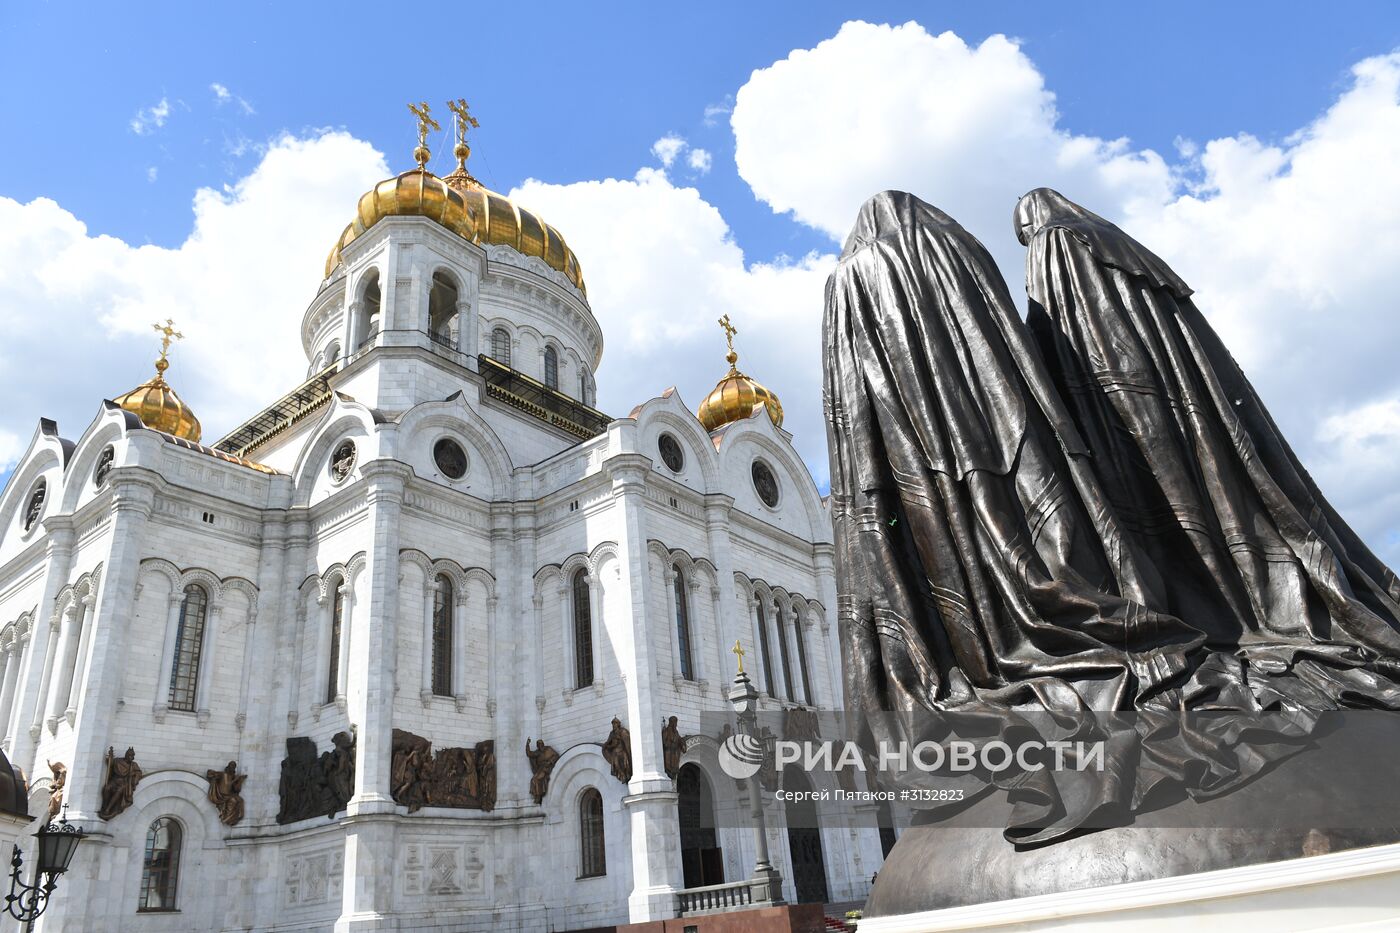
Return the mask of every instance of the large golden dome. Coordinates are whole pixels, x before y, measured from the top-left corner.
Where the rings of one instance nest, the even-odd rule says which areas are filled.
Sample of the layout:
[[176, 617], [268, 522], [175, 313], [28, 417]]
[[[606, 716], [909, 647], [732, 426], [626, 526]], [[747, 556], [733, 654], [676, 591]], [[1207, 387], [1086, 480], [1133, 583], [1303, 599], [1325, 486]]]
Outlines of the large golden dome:
[[328, 278], [340, 262], [343, 248], [386, 216], [423, 216], [476, 244], [504, 244], [525, 255], [538, 257], [587, 294], [578, 261], [560, 233], [529, 211], [521, 208], [505, 197], [482, 187], [465, 169], [465, 146], [458, 144], [458, 168], [443, 179], [420, 167], [383, 181], [360, 198], [356, 217], [346, 228], [327, 259], [325, 273]]
[[697, 416], [706, 431], [712, 432], [725, 425], [749, 418], [760, 405], [764, 407], [775, 426], [781, 427], [783, 420], [783, 408], [776, 394], [737, 369], [737, 353], [733, 350], [732, 337], [736, 331], [729, 323], [727, 314], [720, 322], [726, 331], [729, 342], [729, 350], [726, 358], [731, 368], [699, 406]]

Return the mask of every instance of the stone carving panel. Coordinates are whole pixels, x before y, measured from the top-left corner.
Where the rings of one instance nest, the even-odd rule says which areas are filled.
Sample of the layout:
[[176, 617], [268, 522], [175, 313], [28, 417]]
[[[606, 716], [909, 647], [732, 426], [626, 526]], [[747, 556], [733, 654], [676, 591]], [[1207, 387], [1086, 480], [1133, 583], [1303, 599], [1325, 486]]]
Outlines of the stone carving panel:
[[304, 907], [330, 903], [340, 903], [343, 874], [343, 850], [338, 846], [318, 850], [294, 854], [287, 857], [284, 881], [284, 906], [288, 908]]
[[472, 748], [441, 748], [434, 754], [430, 740], [407, 731], [394, 729], [391, 767], [391, 790], [394, 800], [414, 812], [425, 806], [493, 810], [496, 800], [496, 758], [493, 740], [480, 741]]
[[277, 817], [278, 824], [286, 824], [321, 815], [332, 817], [343, 809], [354, 791], [355, 740], [348, 732], [339, 732], [332, 739], [332, 749], [317, 756], [316, 742], [308, 737], [291, 737], [286, 740], [287, 755], [282, 761], [279, 788], [280, 807]]

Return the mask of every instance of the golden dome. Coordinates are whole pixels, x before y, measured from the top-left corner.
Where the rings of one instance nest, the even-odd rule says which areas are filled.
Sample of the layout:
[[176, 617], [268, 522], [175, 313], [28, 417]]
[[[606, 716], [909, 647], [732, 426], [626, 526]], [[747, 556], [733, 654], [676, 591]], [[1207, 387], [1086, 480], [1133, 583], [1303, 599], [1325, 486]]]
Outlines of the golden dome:
[[729, 343], [727, 359], [731, 368], [701, 404], [697, 412], [698, 419], [709, 433], [725, 425], [749, 418], [760, 405], [764, 407], [775, 426], [781, 427], [783, 420], [783, 410], [779, 399], [774, 393], [737, 369], [737, 353], [733, 350], [732, 337], [735, 332], [726, 314], [720, 321], [726, 332]]
[[170, 364], [163, 358], [157, 362], [157, 376], [114, 400], [120, 407], [137, 415], [147, 427], [197, 444], [202, 434], [200, 423], [193, 413], [163, 378], [163, 374]]
[[168, 351], [172, 340], [183, 339], [183, 335], [174, 330], [173, 320], [167, 319], [164, 325], [154, 324], [153, 328], [163, 336], [160, 355], [155, 364], [156, 372], [155, 377], [114, 400], [115, 404], [139, 417], [145, 426], [197, 444], [202, 434], [200, 423], [193, 413], [164, 380], [164, 373], [169, 368]]
[[586, 296], [586, 290], [577, 258], [558, 231], [502, 195], [485, 189], [466, 170], [460, 146], [458, 168], [444, 179], [422, 169], [412, 170], [381, 182], [360, 198], [356, 218], [347, 226], [327, 259], [325, 273], [328, 278], [340, 262], [344, 248], [385, 216], [422, 216], [434, 221], [474, 244], [504, 244], [527, 256], [536, 256], [561, 273]]

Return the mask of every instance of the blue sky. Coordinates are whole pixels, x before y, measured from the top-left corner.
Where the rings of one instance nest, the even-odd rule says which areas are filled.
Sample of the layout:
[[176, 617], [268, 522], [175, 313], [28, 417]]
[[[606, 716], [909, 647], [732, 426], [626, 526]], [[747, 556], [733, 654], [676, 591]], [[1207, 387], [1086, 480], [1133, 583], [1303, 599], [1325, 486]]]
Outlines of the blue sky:
[[[415, 133], [405, 102], [467, 97], [483, 126], [473, 134], [473, 173], [545, 216], [578, 251], [607, 343], [599, 384], [600, 406], [618, 414], [674, 382], [692, 408], [724, 370], [716, 316], [734, 315], [742, 366], [782, 395], [795, 442], [821, 485], [826, 473], [818, 368], [821, 284], [861, 199], [885, 187], [906, 187], [949, 211], [989, 245], [1014, 293], [1021, 291], [1023, 253], [1010, 235], [1010, 206], [1029, 187], [1049, 183], [1121, 223], [1181, 271], [1325, 489], [1392, 560], [1400, 559], [1400, 383], [1392, 361], [1400, 325], [1387, 311], [1400, 287], [1400, 179], [1400, 8], [1391, 3], [951, 4], [750, 3], [663, 7], [650, 4], [461, 5], [449, 11], [390, 12], [381, 4], [9, 4], [0, 9], [0, 101], [8, 128], [0, 154], [0, 346], [0, 483], [42, 415], [57, 418], [64, 436], [78, 437], [99, 404], [149, 376], [152, 320], [174, 316], [190, 338], [177, 348], [171, 380], [205, 421], [210, 441], [300, 380], [306, 364], [296, 336], [326, 253], [363, 190], [387, 172], [408, 169]], [[433, 139], [436, 170], [451, 168], [446, 132]], [[666, 136], [685, 140], [671, 164], [657, 155]]]
[[[42, 196], [57, 200], [92, 228], [134, 243], [176, 244], [191, 232], [190, 196], [196, 187], [235, 181], [257, 164], [256, 148], [235, 156], [239, 139], [260, 144], [280, 131], [339, 126], [376, 145], [402, 170], [414, 133], [404, 102], [467, 97], [483, 123], [475, 142], [474, 171], [502, 192], [528, 177], [557, 182], [631, 175], [656, 138], [673, 131], [716, 153], [715, 168], [699, 185], [707, 200], [720, 207], [747, 255], [759, 259], [830, 247], [827, 238], [760, 205], [733, 169], [733, 141], [724, 117], [706, 127], [705, 109], [728, 101], [754, 70], [830, 36], [857, 10], [850, 3], [747, 3], [687, 5], [591, 4], [462, 4], [454, 14], [390, 14], [382, 4], [91, 4], [79, 15], [67, 3], [7, 4], [0, 12], [0, 33], [8, 38], [0, 91], [10, 144], [0, 148], [0, 193], [23, 202]], [[866, 3], [857, 12], [868, 22], [918, 22], [934, 33], [952, 30], [972, 43], [996, 32], [1019, 38], [1054, 91], [1065, 123], [1084, 135], [1131, 138], [1136, 146], [1167, 153], [1178, 135], [1204, 139], [1246, 132], [1268, 139], [1287, 135], [1327, 105], [1352, 62], [1400, 46], [1400, 10], [1391, 2], [1348, 2], [1324, 11], [1314, 4], [1023, 3]], [[144, 136], [130, 132], [131, 119], [164, 99], [171, 105], [165, 126]], [[208, 88], [219, 83], [255, 108], [214, 104]]]

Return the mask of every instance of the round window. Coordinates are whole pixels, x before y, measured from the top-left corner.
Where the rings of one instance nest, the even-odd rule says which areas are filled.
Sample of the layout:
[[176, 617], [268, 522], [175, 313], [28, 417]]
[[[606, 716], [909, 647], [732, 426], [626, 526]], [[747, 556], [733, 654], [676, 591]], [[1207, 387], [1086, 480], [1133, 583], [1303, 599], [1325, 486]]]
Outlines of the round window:
[[662, 459], [666, 466], [673, 472], [679, 473], [682, 469], [685, 461], [683, 451], [680, 444], [674, 436], [668, 433], [662, 433], [658, 440], [658, 448]]
[[40, 479], [31, 492], [23, 519], [22, 530], [27, 532], [32, 529], [42, 514], [47, 489], [45, 480]]
[[461, 445], [451, 438], [441, 438], [435, 444], [433, 450], [434, 461], [438, 469], [443, 475], [452, 480], [458, 480], [465, 476], [467, 469], [467, 459], [466, 454]]
[[772, 471], [767, 464], [760, 460], [754, 460], [751, 470], [752, 482], [761, 501], [770, 508], [775, 507], [779, 500], [779, 490], [776, 478]]
[[107, 445], [100, 454], [94, 469], [93, 478], [94, 485], [99, 489], [104, 486], [113, 466], [115, 455], [115, 451], [113, 445]]
[[329, 469], [332, 479], [338, 483], [344, 481], [350, 474], [355, 466], [357, 451], [354, 442], [350, 440], [346, 440], [337, 446], [331, 458]]

